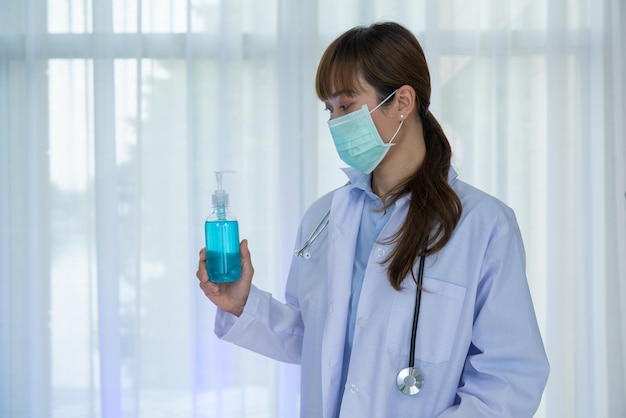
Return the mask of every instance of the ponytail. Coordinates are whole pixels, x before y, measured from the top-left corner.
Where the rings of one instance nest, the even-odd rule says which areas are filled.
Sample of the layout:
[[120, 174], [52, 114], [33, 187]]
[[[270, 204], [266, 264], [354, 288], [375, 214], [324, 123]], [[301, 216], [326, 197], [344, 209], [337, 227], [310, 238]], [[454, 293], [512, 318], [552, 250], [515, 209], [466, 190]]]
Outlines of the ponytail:
[[426, 153], [424, 162], [417, 172], [392, 195], [389, 205], [396, 201], [401, 195], [410, 194], [410, 200], [408, 212], [402, 227], [386, 242], [396, 244], [385, 262], [389, 262], [388, 271], [388, 278], [393, 288], [399, 290], [404, 279], [410, 274], [415, 282], [414, 266], [420, 256], [426, 256], [434, 254], [443, 248], [449, 240], [461, 216], [462, 206], [460, 199], [448, 183], [448, 176], [451, 158], [451, 147], [440, 125], [430, 111], [426, 110], [422, 114], [422, 121]]

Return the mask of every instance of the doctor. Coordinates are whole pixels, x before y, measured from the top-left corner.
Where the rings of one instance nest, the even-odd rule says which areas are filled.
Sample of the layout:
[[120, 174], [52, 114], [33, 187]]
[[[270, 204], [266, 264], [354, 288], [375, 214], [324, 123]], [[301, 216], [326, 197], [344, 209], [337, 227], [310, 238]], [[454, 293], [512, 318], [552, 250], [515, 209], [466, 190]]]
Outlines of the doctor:
[[281, 361], [301, 364], [301, 418], [406, 417], [439, 418], [532, 417], [539, 404], [549, 370], [526, 279], [524, 247], [514, 213], [501, 202], [459, 180], [450, 165], [451, 151], [447, 138], [429, 108], [430, 76], [422, 48], [412, 33], [396, 23], [381, 23], [349, 30], [329, 45], [318, 67], [315, 90], [329, 112], [329, 129], [339, 155], [351, 168], [345, 170], [350, 183], [320, 198], [307, 210], [300, 227], [286, 289], [286, 305], [251, 284], [254, 271], [246, 239], [241, 242], [242, 276], [236, 283], [217, 285], [207, 279], [204, 249], [200, 252], [198, 272], [201, 290], [219, 307], [214, 330], [218, 337]]

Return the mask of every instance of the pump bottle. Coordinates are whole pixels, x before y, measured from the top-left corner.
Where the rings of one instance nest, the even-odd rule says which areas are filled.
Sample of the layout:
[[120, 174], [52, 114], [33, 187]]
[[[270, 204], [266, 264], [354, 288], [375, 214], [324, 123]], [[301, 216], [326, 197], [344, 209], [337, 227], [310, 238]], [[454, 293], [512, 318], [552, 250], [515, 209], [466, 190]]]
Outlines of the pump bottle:
[[238, 222], [230, 213], [228, 193], [222, 187], [222, 175], [233, 171], [224, 171], [216, 171], [217, 189], [212, 196], [213, 211], [206, 220], [205, 225], [206, 255], [206, 264], [208, 276], [211, 281], [217, 283], [233, 282], [239, 280], [241, 273], [241, 264]]

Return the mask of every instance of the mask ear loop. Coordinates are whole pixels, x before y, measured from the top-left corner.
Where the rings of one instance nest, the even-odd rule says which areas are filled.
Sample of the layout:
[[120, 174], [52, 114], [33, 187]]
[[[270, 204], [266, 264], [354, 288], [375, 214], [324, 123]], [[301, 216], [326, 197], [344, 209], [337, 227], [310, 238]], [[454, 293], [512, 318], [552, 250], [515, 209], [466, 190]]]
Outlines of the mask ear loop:
[[400, 130], [404, 122], [403, 115], [401, 115], [401, 120], [399, 125], [397, 129], [392, 137], [387, 144], [384, 145], [388, 146], [392, 146], [396, 144], [392, 142], [396, 137]]
[[[404, 115], [402, 114], [400, 115], [401, 119], [400, 124], [399, 126], [390, 140], [385, 144], [383, 145], [390, 147], [394, 145], [393, 141], [396, 137], [402, 126], [404, 121]], [[372, 113], [380, 107], [392, 97], [399, 89], [396, 89], [390, 94], [373, 109], [369, 111], [370, 115]]]
[[376, 110], [391, 98], [399, 89], [396, 89], [376, 106], [376, 107], [369, 112], [370, 114]]

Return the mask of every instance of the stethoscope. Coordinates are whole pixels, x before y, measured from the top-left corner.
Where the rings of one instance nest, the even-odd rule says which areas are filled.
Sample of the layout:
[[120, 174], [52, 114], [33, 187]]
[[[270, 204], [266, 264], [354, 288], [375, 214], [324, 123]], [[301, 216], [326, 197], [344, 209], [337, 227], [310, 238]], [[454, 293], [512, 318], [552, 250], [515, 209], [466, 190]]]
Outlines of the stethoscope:
[[[415, 367], [415, 351], [417, 331], [417, 327], [419, 316], [421, 297], [424, 268], [424, 258], [423, 254], [420, 258], [417, 281], [417, 286], [411, 334], [409, 365], [398, 373], [396, 380], [397, 387], [403, 394], [411, 396], [416, 395], [421, 391], [424, 385], [424, 376], [420, 370]], [[310, 259], [311, 255], [307, 250], [327, 226], [329, 223], [330, 207], [322, 217], [301, 248], [295, 251], [295, 255], [302, 257], [305, 259]]]
[[417, 327], [419, 317], [424, 267], [424, 261], [425, 257], [422, 255], [420, 259], [417, 282], [417, 286], [411, 336], [409, 366], [401, 370], [398, 374], [396, 379], [396, 383], [400, 391], [406, 395], [416, 395], [421, 391], [424, 385], [424, 377], [420, 370], [414, 367], [415, 359], [415, 351]]
[[295, 251], [295, 255], [302, 257], [306, 259], [310, 259], [311, 255], [307, 250], [327, 226], [329, 222], [330, 207], [325, 213], [315, 228], [311, 233], [300, 249]]

